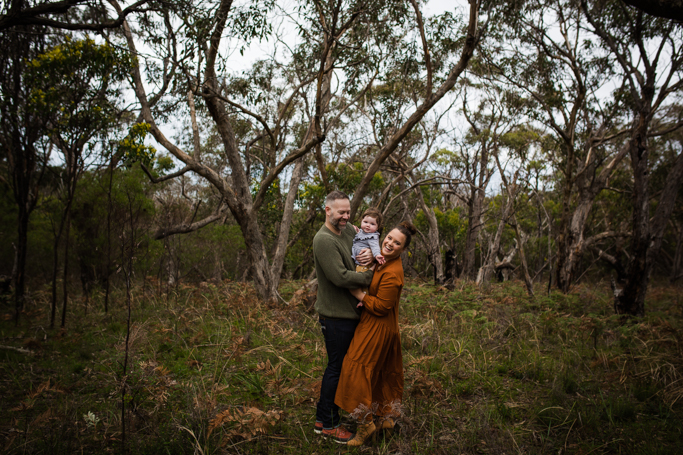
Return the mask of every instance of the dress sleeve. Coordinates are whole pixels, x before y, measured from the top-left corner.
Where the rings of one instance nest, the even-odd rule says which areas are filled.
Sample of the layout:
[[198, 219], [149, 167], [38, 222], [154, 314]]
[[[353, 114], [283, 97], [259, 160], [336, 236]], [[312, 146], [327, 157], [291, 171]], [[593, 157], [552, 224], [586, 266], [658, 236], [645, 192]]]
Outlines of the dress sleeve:
[[385, 273], [380, 279], [379, 287], [376, 295], [367, 294], [363, 300], [363, 304], [366, 311], [377, 317], [381, 317], [386, 315], [397, 305], [401, 290], [401, 282], [395, 273]]

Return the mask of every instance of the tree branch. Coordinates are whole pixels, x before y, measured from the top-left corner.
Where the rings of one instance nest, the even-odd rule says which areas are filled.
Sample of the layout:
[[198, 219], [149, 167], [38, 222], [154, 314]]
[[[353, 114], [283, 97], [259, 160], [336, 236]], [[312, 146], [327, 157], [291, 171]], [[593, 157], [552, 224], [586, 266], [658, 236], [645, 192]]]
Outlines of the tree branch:
[[31, 25], [36, 25], [71, 30], [101, 31], [105, 29], [117, 28], [123, 24], [126, 16], [132, 12], [137, 11], [139, 7], [151, 0], [140, 0], [132, 5], [120, 11], [118, 18], [102, 22], [98, 24], [84, 24], [63, 22], [39, 16], [58, 14], [65, 14], [72, 8], [81, 4], [86, 3], [87, 0], [62, 0], [64, 1], [42, 3], [34, 7], [28, 8], [22, 10], [15, 7], [16, 1], [6, 15], [0, 15], [0, 31], [20, 26]]
[[443, 96], [454, 87], [459, 77], [466, 68], [481, 37], [481, 32], [478, 27], [480, 0], [470, 0], [469, 22], [464, 46], [459, 61], [451, 70], [447, 78], [437, 91], [428, 96], [425, 100], [399, 129], [394, 133], [380, 150], [375, 158], [368, 168], [355, 193], [351, 206], [351, 219], [355, 215], [362, 202], [363, 196], [367, 191], [371, 181], [380, 166], [394, 151], [405, 137], [411, 132], [414, 127]]
[[422, 42], [424, 55], [425, 63], [427, 70], [427, 82], [426, 97], [430, 96], [432, 92], [432, 68], [429, 50], [425, 32], [424, 27], [423, 19], [416, 0], [410, 0], [416, 14], [417, 22]]
[[169, 174], [158, 178], [154, 177], [149, 170], [144, 164], [140, 163], [142, 169], [148, 177], [152, 183], [156, 184], [165, 181], [181, 176], [193, 169], [189, 166], [186, 166], [180, 170], [174, 173]]
[[160, 228], [155, 232], [154, 237], [157, 241], [176, 234], [183, 234], [193, 232], [207, 225], [217, 221], [223, 218], [228, 207], [222, 206], [218, 212], [205, 218], [202, 220], [189, 224], [184, 224], [186, 223], [165, 228]]
[[286, 166], [307, 153], [316, 145], [323, 142], [326, 136], [322, 136], [320, 137], [316, 136], [303, 146], [291, 153], [286, 157], [274, 168], [271, 171], [261, 182], [259, 191], [254, 199], [253, 205], [255, 209], [259, 208], [271, 184], [279, 174]]

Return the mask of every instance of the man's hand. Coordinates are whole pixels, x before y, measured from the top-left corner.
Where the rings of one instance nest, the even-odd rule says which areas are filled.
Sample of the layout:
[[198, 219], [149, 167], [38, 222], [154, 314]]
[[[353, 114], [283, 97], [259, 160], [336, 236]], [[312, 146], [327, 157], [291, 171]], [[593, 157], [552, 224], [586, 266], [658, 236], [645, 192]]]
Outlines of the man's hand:
[[369, 248], [365, 248], [356, 256], [356, 260], [360, 265], [364, 266], [368, 266], [373, 262], [374, 258], [372, 254], [372, 252]]
[[362, 301], [366, 295], [360, 288], [353, 288], [355, 289], [350, 289], [351, 294], [359, 301], [357, 308], [364, 306]]

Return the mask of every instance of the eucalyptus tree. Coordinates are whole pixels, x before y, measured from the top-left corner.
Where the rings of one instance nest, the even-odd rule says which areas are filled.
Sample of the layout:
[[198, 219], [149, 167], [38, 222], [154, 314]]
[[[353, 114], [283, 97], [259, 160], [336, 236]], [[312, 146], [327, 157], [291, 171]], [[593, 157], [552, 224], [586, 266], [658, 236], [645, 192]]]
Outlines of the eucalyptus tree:
[[[426, 121], [420, 122], [420, 128], [415, 130], [403, 141], [398, 153], [390, 157], [390, 163], [382, 167], [388, 175], [393, 174], [393, 179], [386, 184], [376, 204], [382, 208], [385, 219], [394, 201], [399, 200], [403, 203], [404, 210], [399, 218], [412, 218], [420, 210], [427, 222], [427, 235], [418, 227], [417, 233], [423, 244], [429, 263], [433, 267], [435, 284], [444, 284], [446, 280], [446, 273], [441, 249], [443, 242], [440, 236], [439, 224], [437, 215], [438, 207], [444, 200], [443, 188], [457, 181], [443, 173], [443, 167], [431, 170], [427, 168], [432, 150], [436, 147], [436, 143], [445, 133], [439, 126], [444, 117], [450, 112], [446, 109], [428, 126]], [[418, 159], [412, 158], [411, 153], [413, 149], [424, 150], [424, 154]], [[411, 192], [415, 197], [410, 198]], [[387, 198], [393, 193], [393, 197]], [[396, 186], [400, 183], [405, 185]]]
[[65, 326], [68, 295], [67, 290], [70, 214], [78, 182], [85, 169], [88, 159], [99, 153], [94, 137], [103, 135], [116, 124], [121, 111], [115, 101], [119, 96], [119, 84], [126, 76], [129, 66], [127, 57], [108, 44], [97, 45], [93, 39], [73, 40], [67, 36], [64, 42], [56, 45], [32, 59], [26, 72], [32, 83], [30, 98], [32, 113], [45, 121], [43, 134], [61, 155], [64, 164], [59, 178], [61, 185], [60, 198], [63, 205], [63, 210], [55, 238], [52, 286], [51, 328], [54, 326], [56, 305], [56, 283], [60, 240], [66, 228], [63, 265], [63, 301], [61, 326]]
[[627, 133], [628, 127], [618, 128], [624, 117], [624, 107], [621, 101], [625, 82], [615, 74], [614, 67], [604, 53], [596, 51], [596, 38], [585, 30], [588, 24], [578, 2], [558, 0], [549, 2], [530, 1], [500, 8], [504, 17], [497, 41], [486, 53], [496, 81], [503, 84], [525, 101], [527, 115], [550, 132], [554, 138], [554, 144], [549, 144], [547, 158], [557, 172], [557, 190], [561, 196], [561, 214], [557, 240], [556, 286], [565, 292], [569, 291], [586, 248], [600, 241], [624, 233], [613, 231], [598, 232], [586, 238], [586, 224], [596, 197], [605, 187], [610, 177], [628, 152], [619, 142]]
[[660, 250], [665, 229], [669, 220], [683, 176], [683, 153], [679, 153], [666, 178], [665, 184], [652, 219], [650, 202], [651, 138], [667, 134], [683, 126], [679, 115], [680, 91], [683, 86], [683, 27], [680, 23], [651, 17], [641, 11], [626, 8], [619, 2], [603, 2], [589, 5], [583, 0], [580, 6], [587, 19], [592, 33], [599, 38], [599, 45], [610, 65], [619, 70], [619, 77], [623, 78], [625, 84], [621, 96], [631, 115], [628, 137], [623, 149], [628, 154], [633, 175], [632, 197], [633, 211], [631, 225], [632, 229], [630, 255], [626, 268], [626, 279], [622, 291], [615, 294], [615, 308], [617, 312], [643, 316], [645, 298], [654, 261]]
[[[456, 19], [451, 13], [447, 13], [428, 22], [424, 21], [417, 0], [411, 0], [414, 12], [414, 23], [418, 34], [412, 45], [405, 46], [387, 60], [393, 69], [381, 90], [374, 93], [379, 94], [369, 102], [385, 103], [387, 90], [394, 96], [390, 96], [388, 106], [373, 107], [370, 122], [381, 126], [377, 131], [372, 158], [366, 167], [366, 171], [355, 193], [351, 205], [351, 217], [357, 212], [374, 177], [382, 165], [431, 109], [452, 90], [467, 67], [472, 56], [487, 27], [479, 25], [480, 0], [469, 1], [469, 16], [467, 24], [463, 29], [464, 38], [459, 36]], [[451, 57], [455, 52], [459, 52], [459, 59], [451, 64]], [[412, 102], [405, 103], [406, 98]]]
[[[488, 219], [496, 220], [496, 227], [493, 235], [490, 239], [486, 255], [482, 254], [482, 262], [475, 281], [478, 286], [486, 285], [495, 271], [512, 268], [512, 260], [515, 254], [519, 254], [526, 287], [529, 295], [533, 297], [532, 279], [529, 273], [525, 245], [529, 237], [526, 233], [522, 232], [517, 214], [520, 207], [524, 202], [518, 197], [527, 191], [528, 178], [530, 174], [530, 164], [532, 155], [537, 153], [539, 133], [527, 125], [512, 122], [499, 131], [494, 130], [491, 135], [494, 139], [491, 143], [491, 154], [495, 163], [501, 183], [501, 202], [500, 211], [497, 217], [492, 212]], [[511, 248], [502, 261], [498, 261], [498, 256], [503, 248], [504, 231], [506, 226], [512, 227], [515, 235], [515, 246]], [[503, 127], [502, 123], [497, 128]]]
[[30, 60], [44, 51], [48, 43], [40, 28], [33, 27], [23, 27], [20, 33], [0, 32], [0, 45], [4, 51], [0, 55], [0, 147], [2, 151], [0, 155], [3, 171], [2, 183], [11, 187], [17, 209], [17, 236], [12, 280], [14, 284], [15, 316], [17, 322], [24, 305], [29, 219], [39, 199], [41, 180], [49, 160], [50, 147], [43, 137], [44, 125], [43, 120], [33, 114], [30, 99], [32, 81], [26, 77], [26, 69]]
[[[223, 41], [225, 35], [266, 38], [269, 34], [267, 16], [274, 3], [266, 2], [239, 8], [225, 0], [216, 4], [209, 2], [191, 5], [191, 9], [165, 12], [159, 16], [150, 16], [139, 22], [137, 31], [124, 22], [124, 32], [129, 50], [142, 63], [143, 55], [138, 52], [136, 40], [144, 39], [146, 32], [151, 46], [162, 44], [159, 59], [165, 63], [162, 70], [164, 87], [171, 87], [168, 98], [172, 103], [184, 89], [191, 115], [200, 104], [204, 106], [221, 141], [220, 146], [224, 167], [213, 166], [203, 160], [198, 127], [193, 127], [193, 148], [188, 152], [166, 137], [156, 122], [164, 113], [150, 107], [141, 64], [132, 71], [135, 94], [140, 104], [141, 116], [155, 140], [183, 164], [183, 169], [155, 181], [167, 180], [191, 172], [208, 182], [215, 191], [217, 202], [213, 213], [199, 221], [165, 228], [156, 237], [193, 231], [225, 217], [229, 211], [239, 225], [244, 237], [255, 286], [264, 299], [272, 301], [276, 296], [298, 183], [305, 164], [302, 158], [314, 153], [332, 129], [337, 127], [346, 110], [364, 96], [381, 68], [381, 55], [387, 39], [382, 33], [407, 20], [401, 2], [302, 2], [297, 14], [302, 43], [292, 50], [291, 63], [272, 65], [279, 70], [256, 91], [253, 81], [236, 78], [229, 74]], [[283, 170], [290, 168], [292, 177], [272, 256], [268, 254], [258, 213]], [[338, 68], [344, 68], [347, 83], [341, 82], [343, 93], [333, 93]], [[249, 119], [244, 130], [238, 129], [240, 119]], [[476, 15], [472, 27], [476, 31]]]
[[[465, 246], [463, 272], [466, 279], [475, 280], [478, 275], [484, 279], [489, 275], [476, 272], [476, 244], [484, 224], [486, 190], [495, 172], [496, 167], [492, 165], [493, 159], [498, 160], [497, 156], [501, 143], [501, 137], [510, 131], [523, 125], [525, 104], [519, 98], [495, 85], [485, 83], [474, 87], [481, 98], [475, 111], [468, 104], [467, 98], [463, 99], [462, 112], [470, 128], [464, 138], [464, 143], [461, 147], [462, 158], [455, 162], [461, 169], [467, 183], [467, 194], [464, 198], [468, 207], [468, 227]], [[496, 257], [500, 243], [500, 235], [497, 234], [493, 242], [495, 250], [489, 250], [489, 256]], [[487, 67], [479, 64], [474, 72], [481, 74]], [[501, 218], [505, 222], [508, 216], [504, 211]], [[514, 191], [508, 191], [508, 197], [514, 196]], [[510, 185], [506, 184], [506, 189], [510, 190]]]

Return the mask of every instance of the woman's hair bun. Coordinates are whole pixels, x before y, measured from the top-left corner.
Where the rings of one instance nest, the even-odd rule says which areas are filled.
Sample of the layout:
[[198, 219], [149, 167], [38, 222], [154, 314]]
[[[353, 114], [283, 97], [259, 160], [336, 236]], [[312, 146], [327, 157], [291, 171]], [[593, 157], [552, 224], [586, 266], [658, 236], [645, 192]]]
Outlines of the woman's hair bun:
[[403, 227], [412, 235], [416, 234], [417, 230], [415, 226], [409, 221], [403, 221], [398, 225]]

